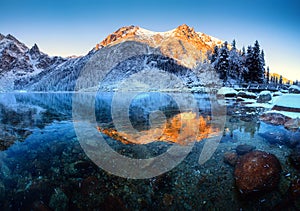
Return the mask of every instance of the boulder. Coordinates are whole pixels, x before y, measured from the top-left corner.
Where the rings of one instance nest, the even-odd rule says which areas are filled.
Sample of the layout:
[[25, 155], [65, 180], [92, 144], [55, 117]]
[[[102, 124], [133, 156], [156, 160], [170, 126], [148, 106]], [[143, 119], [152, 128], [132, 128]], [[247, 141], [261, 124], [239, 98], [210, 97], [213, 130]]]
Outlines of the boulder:
[[272, 96], [270, 91], [264, 91], [260, 92], [257, 98], [257, 103], [266, 103], [272, 100]]
[[249, 99], [256, 99], [257, 97], [255, 93], [243, 91], [239, 91], [237, 94], [237, 98], [238, 97]]
[[228, 87], [223, 87], [219, 89], [217, 93], [217, 96], [220, 97], [224, 96], [225, 97], [236, 97], [236, 96], [238, 92], [232, 88]]
[[273, 155], [269, 153], [256, 150], [258, 151], [253, 151], [246, 154], [240, 157], [237, 162], [234, 173], [236, 186], [241, 194], [253, 194], [257, 192], [267, 191], [275, 189], [278, 185], [280, 178], [281, 166], [279, 160]]
[[288, 90], [290, 92], [288, 93], [300, 94], [300, 87], [296, 85], [291, 85], [293, 86], [290, 86]]

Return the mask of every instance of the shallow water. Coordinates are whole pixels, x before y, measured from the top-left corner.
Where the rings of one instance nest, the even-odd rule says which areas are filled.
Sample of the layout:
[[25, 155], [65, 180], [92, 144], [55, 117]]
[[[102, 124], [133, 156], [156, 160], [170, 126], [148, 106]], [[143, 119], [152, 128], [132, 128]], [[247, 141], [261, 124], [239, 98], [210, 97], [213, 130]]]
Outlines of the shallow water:
[[[293, 148], [290, 143], [299, 139], [299, 131], [289, 131], [281, 126], [272, 126], [259, 121], [258, 117], [263, 108], [246, 108], [232, 101], [226, 108], [224, 115], [226, 121], [222, 126], [211, 110], [215, 101], [206, 94], [196, 94], [190, 95], [179, 93], [123, 93], [116, 97], [114, 93], [80, 94], [66, 93], [0, 93], [0, 163], [0, 210], [45, 210], [50, 209], [73, 210], [92, 209], [109, 210], [116, 209], [123, 210], [164, 209], [205, 210], [220, 209], [235, 210], [272, 209], [277, 205], [288, 204], [290, 209], [297, 209], [295, 203], [286, 197], [291, 180], [299, 177], [299, 172], [290, 165], [287, 158]], [[283, 170], [279, 187], [277, 190], [245, 198], [238, 193], [233, 176], [234, 167], [223, 162], [223, 153], [234, 150], [239, 144], [251, 144], [258, 149], [275, 154], [281, 163]], [[97, 166], [93, 161], [95, 150], [87, 151], [86, 147], [107, 146], [124, 157], [135, 159], [148, 159], [169, 153], [167, 158], [171, 158], [181, 163], [165, 162], [165, 169], [160, 170], [165, 173], [150, 178], [138, 179], [120, 177], [106, 170], [104, 166]], [[135, 137], [148, 130], [153, 135], [155, 126], [160, 132], [169, 127], [168, 121], [185, 112], [197, 112], [197, 117], [205, 119], [205, 127], [215, 128], [207, 136], [203, 136], [197, 141], [190, 141], [185, 143], [179, 142], [177, 137], [170, 138], [175, 132], [171, 130], [158, 142], [156, 136], [151, 137], [147, 134], [147, 142], [136, 143], [120, 141], [117, 137], [127, 138], [132, 131], [136, 133]], [[206, 143], [219, 137], [216, 148], [206, 162], [199, 164], [199, 157]], [[96, 129], [100, 127], [124, 132], [111, 135], [111, 133], [102, 134]], [[112, 156], [102, 152], [99, 158], [111, 163]], [[132, 169], [126, 169], [126, 161], [124, 161], [124, 174], [133, 175]], [[155, 173], [156, 163], [144, 163]], [[187, 127], [199, 126], [197, 121]], [[103, 138], [103, 143], [98, 142], [98, 136]], [[79, 109], [74, 111], [74, 102]], [[182, 126], [178, 134], [183, 134]], [[168, 165], [173, 167], [166, 171]], [[84, 138], [80, 135], [84, 131]], [[192, 150], [185, 154], [185, 150]]]

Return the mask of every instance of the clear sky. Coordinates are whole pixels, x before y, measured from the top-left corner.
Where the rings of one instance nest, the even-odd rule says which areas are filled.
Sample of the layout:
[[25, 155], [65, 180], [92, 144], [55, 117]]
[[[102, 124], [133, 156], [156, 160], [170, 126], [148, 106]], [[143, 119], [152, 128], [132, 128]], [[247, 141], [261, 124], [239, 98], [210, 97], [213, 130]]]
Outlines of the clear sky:
[[277, 72], [293, 80], [300, 79], [300, 21], [300, 0], [238, 0], [234, 1], [218, 0], [153, 0], [149, 1], [139, 0], [124, 1], [114, 0], [37, 0], [0, 0], [0, 33], [6, 34], [10, 33], [30, 47], [36, 42], [42, 51], [51, 55], [69, 56], [74, 55], [84, 55], [109, 34], [122, 26], [135, 25], [154, 31], [165, 31], [170, 30], [184, 23], [192, 27], [196, 30], [230, 42], [236, 38], [237, 47], [252, 45], [257, 38], [266, 54], [266, 63], [270, 66], [271, 72]]

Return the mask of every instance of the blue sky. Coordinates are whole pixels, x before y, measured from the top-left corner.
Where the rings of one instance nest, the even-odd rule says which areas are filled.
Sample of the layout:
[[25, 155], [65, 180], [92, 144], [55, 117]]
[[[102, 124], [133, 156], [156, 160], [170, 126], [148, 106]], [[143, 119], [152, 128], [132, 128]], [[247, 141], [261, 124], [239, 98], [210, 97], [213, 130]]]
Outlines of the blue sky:
[[296, 0], [239, 0], [235, 1], [217, 0], [192, 0], [186, 1], [182, 0], [140, 1], [133, 0], [129, 1], [75, 0], [0, 0], [1, 9], [0, 16], [0, 33], [5, 34], [10, 33], [30, 47], [36, 42], [41, 50], [51, 55], [60, 55], [64, 56], [77, 55], [84, 55], [110, 33], [123, 26], [136, 25], [154, 31], [165, 31], [170, 30], [184, 23], [195, 28], [196, 30], [230, 42], [235, 38], [239, 47], [252, 45], [257, 38], [265, 52], [267, 65], [269, 65], [272, 72], [277, 72], [293, 80], [300, 79], [300, 46], [299, 42], [300, 32], [300, 15], [299, 11], [300, 1]]

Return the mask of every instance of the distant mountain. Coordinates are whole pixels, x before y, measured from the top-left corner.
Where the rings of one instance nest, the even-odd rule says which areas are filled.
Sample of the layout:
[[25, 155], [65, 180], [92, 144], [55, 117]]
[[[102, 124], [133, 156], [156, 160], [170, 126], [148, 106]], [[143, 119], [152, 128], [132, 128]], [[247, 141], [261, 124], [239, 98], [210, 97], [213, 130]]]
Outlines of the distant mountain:
[[155, 32], [147, 30], [137, 26], [133, 26], [123, 27], [119, 29], [113, 33], [109, 35], [101, 42], [96, 45], [95, 49], [100, 50], [104, 47], [114, 45], [126, 41], [133, 41], [147, 44], [148, 45], [153, 48], [159, 48], [163, 55], [171, 58], [177, 60], [181, 64], [185, 66], [190, 68], [195, 66], [197, 61], [200, 61], [206, 58], [206, 51], [213, 51], [214, 46], [217, 45], [219, 46], [223, 44], [223, 41], [213, 37], [200, 32], [196, 32], [193, 28], [183, 24], [175, 29], [165, 32]]
[[[202, 63], [207, 56], [207, 51], [212, 51], [216, 45], [221, 46], [224, 42], [218, 39], [200, 32], [196, 32], [193, 28], [184, 24], [168, 32], [153, 32], [137, 26], [122, 27], [108, 36], [94, 47], [87, 55], [79, 57], [74, 56], [66, 58], [56, 56], [51, 57], [40, 51], [36, 43], [31, 49], [11, 35], [4, 36], [0, 33], [0, 91], [22, 90], [37, 91], [70, 91], [82, 89], [86, 90], [90, 87], [94, 87], [93, 90], [99, 86], [99, 78], [103, 80], [100, 88], [107, 91], [116, 90], [115, 82], [119, 82], [126, 79], [140, 71], [145, 72], [135, 79], [137, 80], [149, 82], [145, 76], [160, 74], [160, 70], [174, 74], [183, 81], [188, 87], [199, 86], [203, 84], [203, 81], [199, 81], [191, 69]], [[174, 88], [181, 88], [177, 83], [168, 83], [162, 79], [154, 82], [159, 90], [161, 87]], [[211, 78], [202, 71], [203, 77], [213, 82]], [[86, 75], [77, 80], [83, 69]], [[131, 81], [131, 83], [139, 83], [139, 81]]]
[[[53, 91], [71, 91], [75, 89], [75, 83], [82, 69], [92, 57], [94, 58], [99, 57], [96, 62], [98, 64], [90, 64], [100, 69], [101, 65], [110, 63], [111, 62], [107, 59], [108, 55], [113, 55], [116, 48], [124, 48], [124, 52], [131, 56], [136, 58], [138, 63], [142, 64], [143, 55], [148, 55], [147, 58], [158, 59], [149, 64], [149, 68], [156, 67], [153, 63], [156, 63], [158, 69], [166, 66], [174, 68], [173, 63], [180, 65], [176, 68], [178, 71], [178, 76], [181, 74], [187, 74], [186, 68], [190, 68], [194, 67], [206, 57], [206, 52], [213, 49], [215, 45], [220, 45], [224, 42], [213, 37], [200, 33], [194, 31], [194, 29], [186, 25], [182, 25], [173, 30], [165, 32], [154, 32], [135, 26], [122, 27], [115, 32], [109, 35], [86, 55], [82, 57], [77, 57], [73, 56], [68, 58], [54, 57], [50, 57], [40, 51], [36, 45], [30, 49], [10, 35], [6, 36], [2, 36], [0, 50], [9, 52], [2, 61], [8, 61], [2, 69], [2, 85], [4, 80], [10, 79], [10, 87], [6, 86], [1, 89], [6, 90], [12, 90]], [[114, 78], [125, 79], [121, 74], [126, 75], [125, 70], [113, 71], [117, 75], [109, 74], [109, 78]], [[141, 49], [141, 53], [131, 54], [126, 51], [134, 46]], [[111, 70], [116, 69], [115, 66], [122, 67], [126, 67], [126, 65], [112, 63]], [[184, 80], [190, 83], [196, 77], [188, 74], [191, 78]], [[129, 57], [126, 58], [129, 66], [134, 63]], [[81, 88], [90, 86], [92, 82], [86, 82]], [[10, 60], [10, 55], [14, 55], [12, 63]], [[112, 86], [108, 88], [104, 90], [110, 90], [116, 87]], [[161, 55], [160, 57], [154, 56], [148, 56], [152, 54]], [[99, 70], [100, 74], [104, 70]], [[108, 83], [107, 78], [104, 82]], [[14, 61], [23, 61], [21, 63]], [[109, 59], [114, 60], [111, 56]], [[171, 72], [172, 70], [164, 70]], [[111, 81], [112, 85], [115, 82]]]
[[51, 57], [41, 52], [36, 44], [31, 48], [29, 49], [26, 45], [22, 43], [10, 34], [6, 36], [0, 34], [0, 91], [3, 90], [8, 91], [14, 89], [14, 82], [17, 80], [28, 77], [32, 77], [47, 70], [55, 67], [66, 61], [66, 59], [59, 57]]

